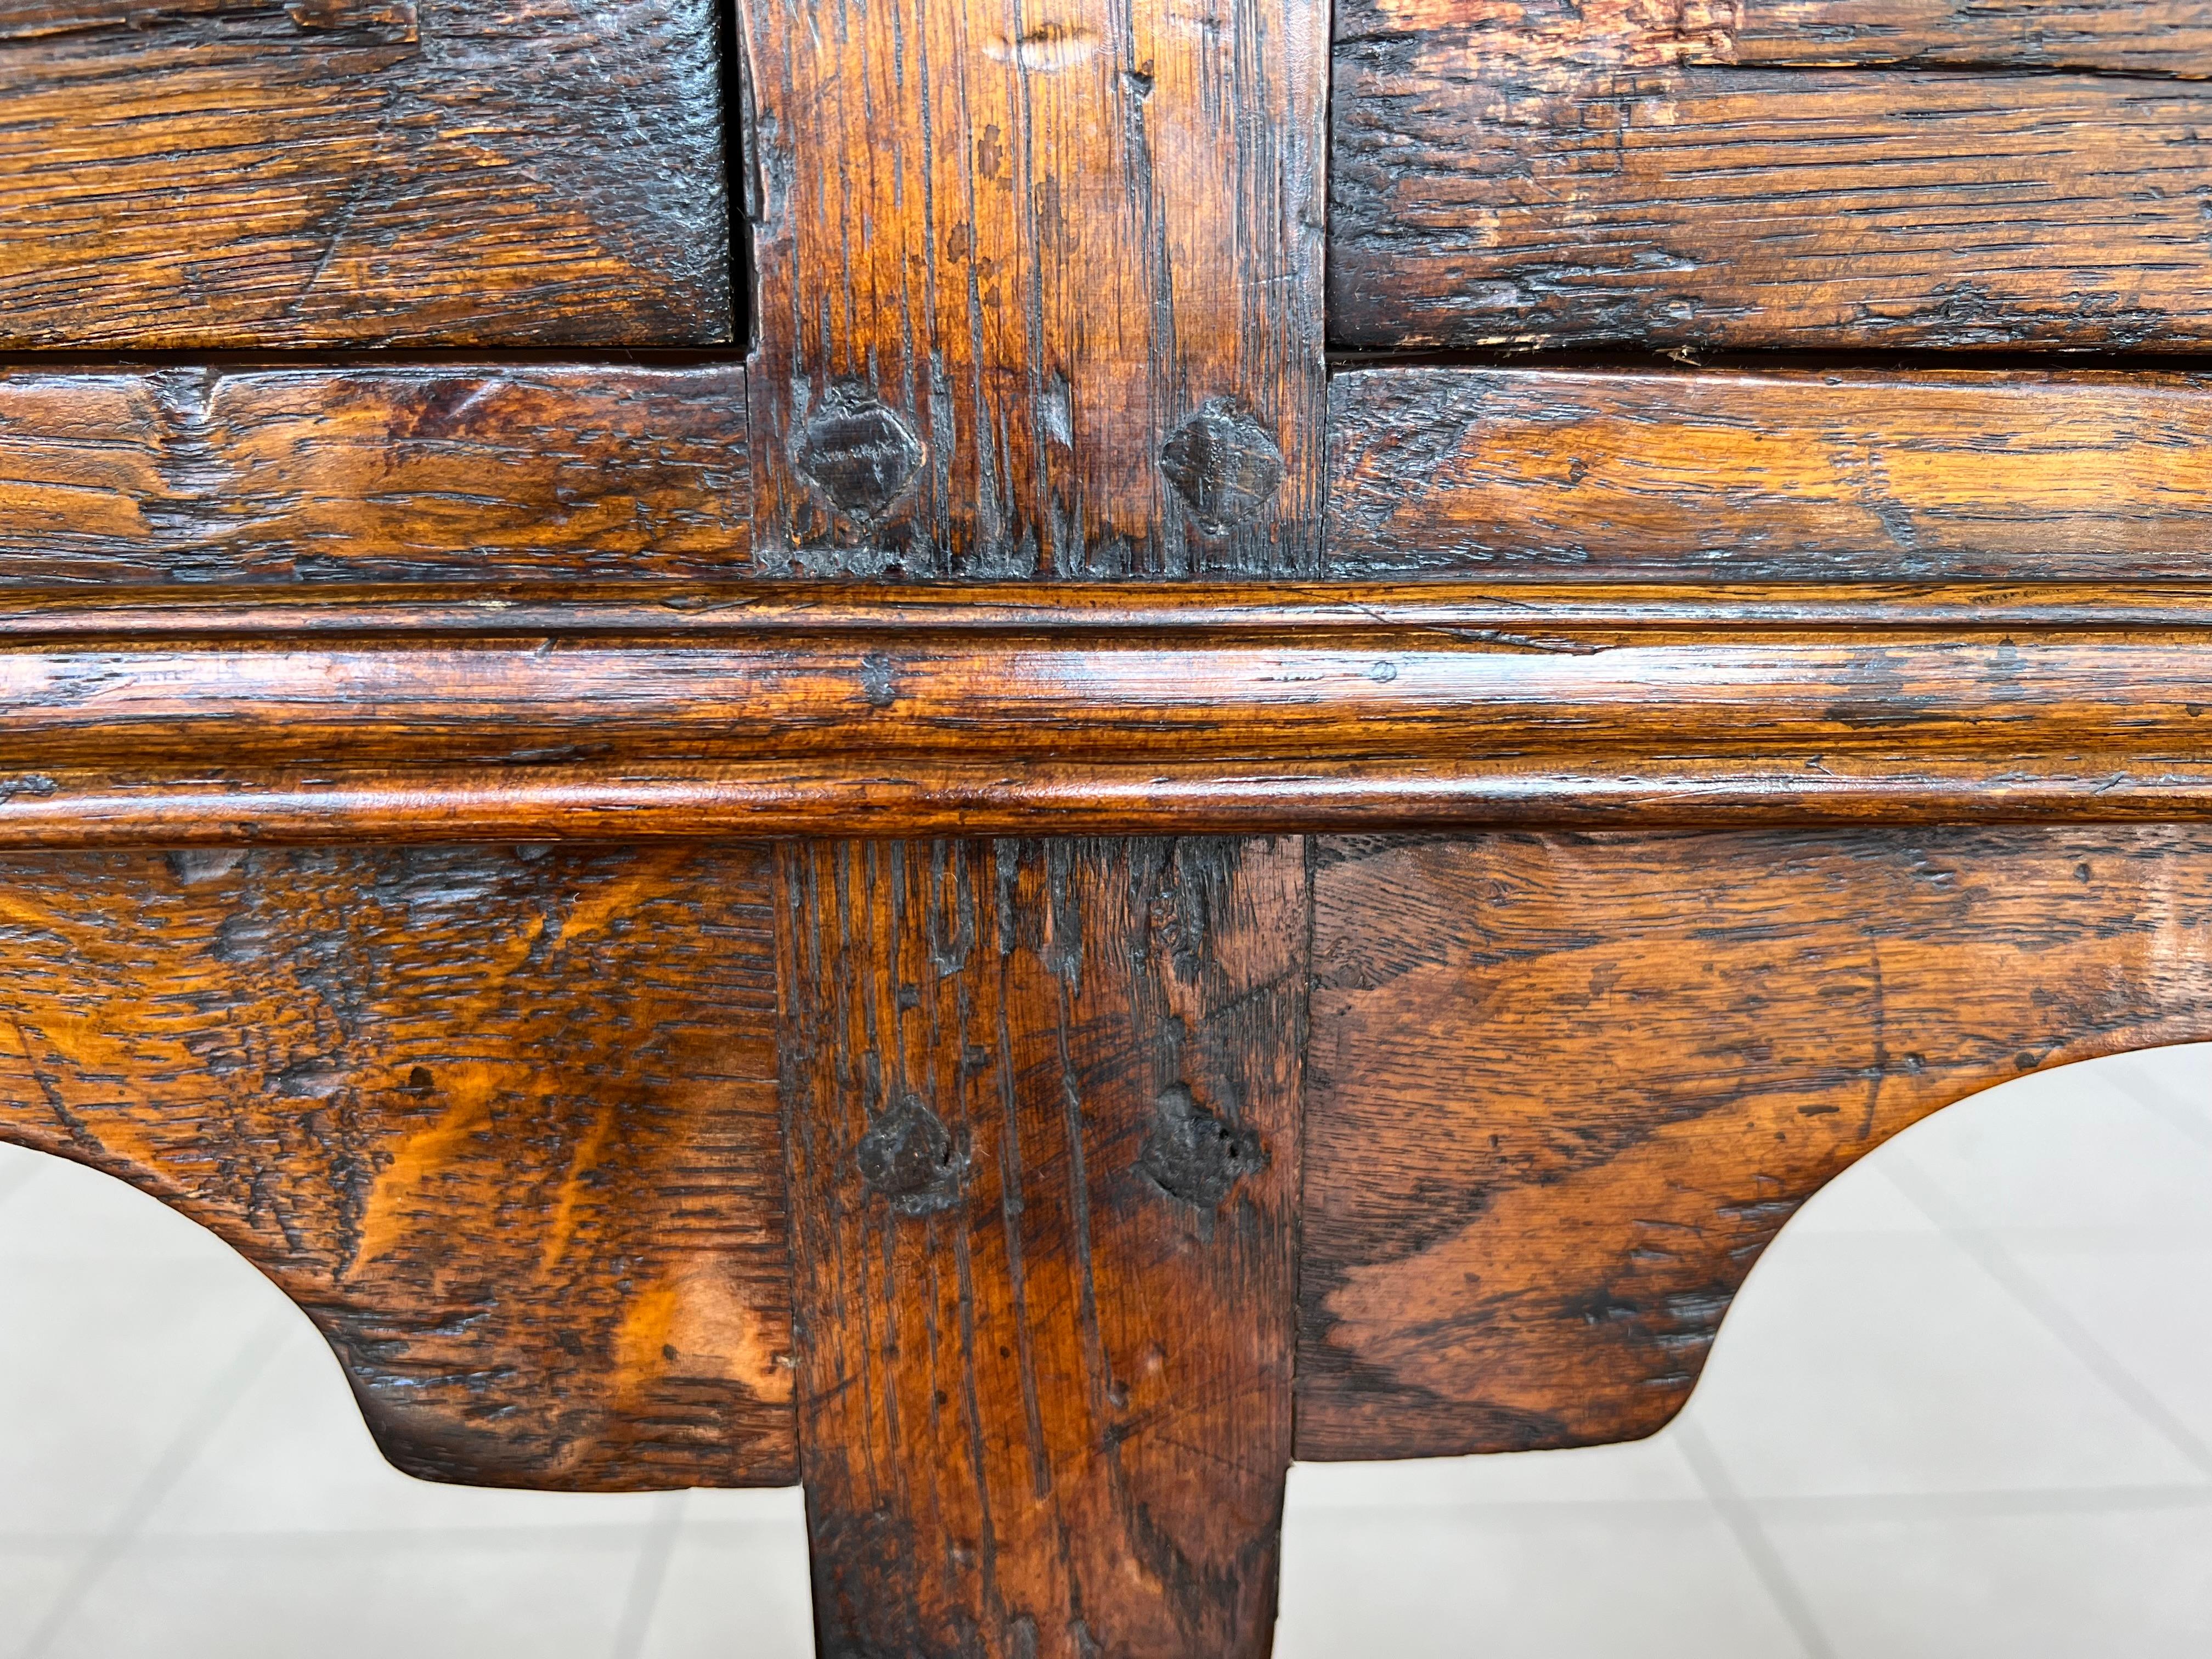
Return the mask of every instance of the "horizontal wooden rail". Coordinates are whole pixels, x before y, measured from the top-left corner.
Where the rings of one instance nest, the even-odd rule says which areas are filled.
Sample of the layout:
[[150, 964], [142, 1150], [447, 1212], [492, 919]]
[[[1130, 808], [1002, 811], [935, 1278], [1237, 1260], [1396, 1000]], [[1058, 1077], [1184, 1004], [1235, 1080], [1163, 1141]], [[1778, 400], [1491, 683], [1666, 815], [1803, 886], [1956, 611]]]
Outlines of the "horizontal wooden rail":
[[1706, 630], [1735, 635], [1805, 630], [2067, 631], [2168, 629], [2212, 634], [2212, 580], [1838, 583], [1487, 580], [1462, 581], [1138, 585], [1007, 583], [919, 586], [673, 582], [346, 584], [302, 588], [174, 586], [0, 593], [0, 644], [72, 639], [122, 641], [330, 635], [392, 637], [636, 635], [653, 638], [933, 632], [1077, 635], [1320, 635], [1395, 629], [1539, 637], [1553, 630], [1581, 641], [1608, 634]]
[[739, 365], [538, 362], [507, 357], [143, 366], [52, 364], [0, 368], [0, 592], [68, 587], [88, 592], [168, 583], [322, 586], [372, 583], [725, 580], [751, 566], [752, 479], [746, 375]]
[[0, 845], [71, 845], [343, 836], [543, 839], [1030, 830], [1196, 831], [1851, 818], [2112, 818], [2212, 816], [2212, 587], [1644, 587], [1470, 586], [927, 589], [812, 587], [459, 594], [356, 590], [301, 600], [261, 595], [21, 596], [0, 604]]
[[2212, 437], [2212, 380], [2198, 374], [2071, 370], [1652, 369], [1426, 366], [1340, 372], [1331, 381], [1327, 574], [1367, 581], [1522, 578], [1755, 582], [2203, 580], [2212, 538], [2212, 504], [2202, 459]]

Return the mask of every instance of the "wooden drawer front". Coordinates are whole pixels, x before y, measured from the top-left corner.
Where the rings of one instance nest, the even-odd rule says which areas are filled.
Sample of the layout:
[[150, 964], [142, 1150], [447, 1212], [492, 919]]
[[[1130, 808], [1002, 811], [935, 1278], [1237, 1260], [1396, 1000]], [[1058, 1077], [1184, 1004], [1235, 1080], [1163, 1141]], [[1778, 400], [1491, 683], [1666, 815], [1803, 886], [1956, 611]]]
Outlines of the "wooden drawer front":
[[149, 8], [118, 0], [0, 0], [0, 346], [234, 348], [411, 342], [454, 344], [720, 343], [732, 338], [731, 261], [722, 143], [722, 99], [714, 0], [212, 0]]
[[1440, 366], [1340, 373], [1331, 385], [1328, 574], [1373, 580], [1465, 575], [1715, 577], [1735, 580], [2123, 580], [2205, 577], [2212, 526], [2212, 380], [2200, 374], [1957, 371], [1622, 372]]
[[747, 569], [751, 496], [744, 374], [735, 363], [653, 367], [444, 360], [438, 363], [0, 371], [0, 589], [134, 584], [728, 577]]
[[2212, 5], [2094, 0], [1814, 0], [1684, 3], [1678, 0], [1349, 0], [1336, 14], [1330, 324], [1338, 344], [1362, 349], [1601, 344], [2188, 350], [2212, 337], [2212, 162], [2202, 136], [2212, 114]]

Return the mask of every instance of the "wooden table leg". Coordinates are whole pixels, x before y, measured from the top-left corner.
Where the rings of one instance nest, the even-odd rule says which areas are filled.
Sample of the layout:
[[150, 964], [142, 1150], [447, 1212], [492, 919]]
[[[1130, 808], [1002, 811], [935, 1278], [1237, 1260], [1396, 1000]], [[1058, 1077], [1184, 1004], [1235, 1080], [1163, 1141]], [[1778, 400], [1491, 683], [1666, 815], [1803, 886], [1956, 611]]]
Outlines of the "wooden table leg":
[[785, 1096], [793, 1201], [802, 1451], [822, 1652], [828, 1655], [1260, 1656], [1271, 1647], [1283, 1486], [1291, 1449], [1291, 1363], [1307, 896], [1303, 842], [1294, 840], [807, 845], [784, 855], [779, 907]]

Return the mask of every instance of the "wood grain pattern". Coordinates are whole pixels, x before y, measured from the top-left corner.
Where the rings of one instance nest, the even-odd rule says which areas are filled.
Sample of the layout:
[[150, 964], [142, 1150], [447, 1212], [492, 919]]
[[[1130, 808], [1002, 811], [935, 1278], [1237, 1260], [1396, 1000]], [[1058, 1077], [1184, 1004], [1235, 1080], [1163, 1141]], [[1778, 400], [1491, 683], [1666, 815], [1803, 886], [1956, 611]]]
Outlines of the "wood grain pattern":
[[408, 848], [30, 856], [0, 860], [0, 1135], [118, 1175], [210, 1228], [272, 1277], [331, 1339], [386, 1456], [414, 1475], [477, 1484], [593, 1491], [789, 1482], [795, 1477], [787, 1265], [775, 1073], [769, 854], [759, 847], [688, 850]]
[[751, 118], [747, 134], [760, 335], [753, 382], [762, 565], [805, 573], [991, 579], [1187, 574], [1311, 574], [1317, 561], [1323, 392], [1321, 306], [1325, 21], [1309, 0], [1200, 7], [1150, 0], [1116, 9], [892, 3], [860, 9], [789, 0], [746, 8]]
[[1276, 1540], [1290, 1448], [1290, 1370], [1306, 909], [1299, 842], [818, 843], [786, 854], [779, 917], [803, 1445], [821, 1651], [832, 1656], [957, 1653], [999, 1659], [1084, 1659], [1100, 1654], [1253, 1659], [1267, 1654], [1275, 1603]]
[[230, 349], [416, 343], [461, 345], [708, 344], [732, 340], [731, 258], [715, 9], [710, 0], [296, 0], [296, 3], [150, 6], [10, 2], [0, 9], [0, 347]]
[[[1270, 1649], [1289, 1415], [1305, 892], [1299, 847], [1064, 840], [791, 848], [778, 875], [802, 1429], [821, 1650], [1084, 1659], [1106, 1653], [1260, 1658]], [[1312, 574], [1318, 568], [1325, 386], [1321, 302], [1327, 65], [1324, 13], [1301, 0], [1194, 9], [1153, 0], [1115, 10], [890, 5], [862, 12], [795, 3], [747, 9], [749, 172], [760, 337], [751, 373], [757, 567], [811, 575], [925, 580]], [[990, 800], [1012, 784], [1037, 830], [1065, 835], [1093, 768], [994, 752], [988, 733], [959, 719], [919, 767], [875, 737], [846, 828], [973, 833], [995, 829]], [[845, 684], [872, 711], [894, 710], [914, 688], [894, 658], [921, 636], [903, 621], [872, 639]], [[816, 786], [789, 773], [762, 789], [724, 769], [707, 793], [770, 818]], [[1114, 793], [1158, 794], [1154, 755]], [[1114, 810], [1097, 827], [1127, 836], [1141, 815]], [[1042, 597], [1048, 635], [1072, 596]], [[1062, 665], [1054, 641], [1032, 658], [1048, 677]], [[667, 815], [641, 798], [625, 827]]]
[[657, 367], [488, 362], [234, 369], [210, 366], [125, 370], [0, 369], [0, 588], [169, 582], [498, 581], [538, 578], [726, 578], [747, 567], [750, 500], [744, 374], [737, 366]]
[[2002, 611], [1946, 628], [1918, 623], [1909, 599], [1875, 603], [1863, 627], [1829, 632], [1738, 617], [1680, 629], [1541, 629], [1538, 606], [1500, 607], [1518, 629], [1382, 627], [1268, 630], [1224, 626], [1164, 642], [1136, 629], [1069, 639], [1037, 623], [935, 634], [862, 628], [669, 636], [548, 633], [471, 641], [404, 632], [364, 638], [83, 639], [0, 650], [0, 737], [13, 767], [237, 767], [456, 763], [525, 764], [546, 759], [787, 760], [855, 767], [934, 755], [981, 755], [1002, 766], [1032, 759], [1137, 761], [1165, 769], [1222, 758], [1285, 762], [1330, 755], [1440, 759], [1595, 751], [1616, 757], [1883, 752], [1905, 736], [1930, 760], [1998, 750], [2012, 760], [2089, 749], [2184, 757], [2202, 744], [2212, 693], [2212, 595], [2185, 592], [2159, 622], [2130, 627], [2099, 618], [2086, 595], [2069, 626], [2024, 629]]
[[2197, 585], [1732, 587], [1522, 583], [1380, 589], [1350, 584], [1160, 589], [709, 588], [488, 592], [386, 589], [257, 592], [240, 611], [203, 592], [0, 600], [0, 845], [80, 846], [338, 838], [614, 840], [925, 831], [1234, 830], [1643, 822], [2197, 817], [2212, 805], [2203, 731], [2212, 701], [2212, 592]]
[[2197, 78], [2212, 75], [2212, 6], [2201, 0], [1735, 0], [1734, 27], [1701, 51], [1693, 45], [1687, 60], [1815, 66], [1904, 64], [1956, 68], [2035, 68]]
[[2212, 383], [2198, 374], [1939, 371], [1638, 372], [1441, 368], [1376, 369], [1338, 374], [1332, 385], [1328, 574], [1371, 580], [1465, 574], [1714, 577], [1728, 580], [2189, 578], [2212, 573], [2212, 483], [2202, 459], [2212, 435]]
[[1796, 69], [1734, 64], [1736, 9], [1660, 0], [1382, 0], [1338, 12], [1331, 168], [1330, 329], [1336, 343], [1372, 349], [1580, 345], [2192, 350], [2212, 337], [2202, 199], [2212, 195], [2212, 174], [2197, 139], [2209, 94], [2194, 82], [2048, 71], [2048, 58], [2025, 48], [1990, 72]]
[[398, 45], [416, 45], [421, 38], [416, 0], [0, 0], [0, 41], [50, 39], [56, 36], [129, 30], [146, 32], [216, 15], [231, 21], [283, 21], [314, 41], [337, 36]]
[[2212, 1037], [2212, 836], [2197, 826], [1959, 828], [1712, 835], [1496, 836], [1458, 842], [1334, 841], [1317, 843], [1297, 1455], [1310, 1458], [1376, 1458], [1571, 1445], [1633, 1438], [1660, 1428], [1686, 1400], [1729, 1300], [1760, 1251], [1805, 1198], [1890, 1135], [1942, 1105], [2036, 1068], [2119, 1051]]

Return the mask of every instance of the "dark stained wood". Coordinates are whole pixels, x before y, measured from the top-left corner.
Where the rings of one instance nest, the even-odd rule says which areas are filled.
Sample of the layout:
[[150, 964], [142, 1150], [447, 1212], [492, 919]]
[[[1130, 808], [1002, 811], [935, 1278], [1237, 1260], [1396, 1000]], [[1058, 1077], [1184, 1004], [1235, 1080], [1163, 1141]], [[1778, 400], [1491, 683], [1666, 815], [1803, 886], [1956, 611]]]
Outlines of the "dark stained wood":
[[412, 848], [23, 856], [0, 860], [0, 1136], [105, 1169], [206, 1224], [276, 1280], [331, 1340], [386, 1455], [411, 1474], [477, 1484], [593, 1490], [790, 1482], [795, 1476], [783, 1182], [775, 1087], [769, 854], [757, 847], [684, 850]]
[[[956, 1653], [987, 1659], [1261, 1659], [1270, 1648], [1289, 1414], [1306, 889], [1299, 844], [1060, 841], [792, 846], [778, 879], [801, 1422], [820, 1647], [829, 1656]], [[1197, 11], [1153, 0], [1117, 11], [1054, 15], [896, 3], [860, 10], [799, 4], [747, 8], [747, 156], [759, 335], [749, 382], [757, 471], [756, 564], [763, 573], [922, 580], [1317, 574], [1324, 469], [1322, 270], [1328, 60], [1323, 12], [1302, 0]], [[693, 823], [742, 813], [801, 830], [986, 832], [1010, 787], [1036, 829], [1065, 835], [1100, 775], [1050, 757], [1079, 725], [1024, 757], [960, 716], [936, 754], [898, 755], [884, 726], [915, 691], [907, 651], [959, 650], [882, 612], [837, 690], [872, 736], [769, 781], [691, 767]], [[1034, 639], [980, 670], [1054, 673], [1063, 591], [1029, 600]], [[1166, 796], [1156, 739], [1094, 825], [1122, 836], [1146, 827], [1134, 798]], [[852, 813], [842, 825], [787, 807], [842, 777]], [[640, 788], [623, 830], [672, 817]]]
[[[1329, 46], [1316, 7], [744, 6], [739, 109], [760, 341], [749, 368], [617, 349], [732, 342], [720, 71], [708, 0], [0, 0], [0, 347], [69, 347], [0, 375], [0, 1133], [106, 1168], [201, 1219], [270, 1273], [331, 1338], [393, 1460], [434, 1478], [591, 1490], [806, 1480], [822, 1650], [837, 1659], [1258, 1659], [1268, 1648], [1286, 1462], [1582, 1443], [1649, 1432], [1680, 1405], [1743, 1272], [1804, 1196], [1905, 1123], [2035, 1066], [2211, 1033], [2212, 680], [2202, 375], [1360, 368], [1323, 393], [1323, 186]], [[1354, 349], [1559, 345], [2197, 349], [2211, 334], [2203, 144], [2212, 6], [2043, 0], [1347, 0], [1336, 20], [1335, 320]], [[477, 353], [248, 363], [247, 353], [392, 342]], [[234, 356], [91, 367], [108, 346]], [[1386, 830], [1389, 841], [1198, 838]]]
[[1304, 0], [1192, 9], [1165, 0], [1047, 13], [903, 0], [862, 8], [791, 0], [745, 8], [751, 106], [747, 142], [760, 337], [752, 384], [761, 493], [757, 532], [763, 569], [984, 580], [1213, 573], [1245, 575], [1313, 574], [1317, 563], [1324, 390], [1321, 311], [1327, 46], [1322, 9]]
[[2035, 631], [1998, 616], [1941, 629], [1918, 624], [1910, 601], [1875, 602], [1871, 626], [1826, 632], [1732, 618], [1682, 629], [1525, 629], [1542, 619], [1533, 605], [1512, 617], [1522, 629], [1392, 628], [1193, 630], [1173, 647], [1136, 630], [1071, 640], [1033, 622], [1003, 632], [848, 629], [684, 638], [539, 635], [477, 641], [413, 637], [68, 641], [0, 653], [0, 735], [14, 767], [234, 767], [457, 763], [522, 764], [550, 759], [783, 760], [848, 769], [929, 756], [1139, 762], [1170, 769], [1188, 761], [1340, 756], [1442, 760], [1520, 753], [1537, 761], [1593, 751], [1619, 757], [1881, 754], [1901, 738], [1931, 761], [1998, 750], [2012, 760], [2087, 750], [2182, 757], [2203, 741], [2212, 687], [2212, 603], [2191, 592], [2163, 626], [2106, 623]]
[[715, 9], [710, 0], [255, 0], [240, 4], [125, 5], [110, 0], [0, 1], [0, 348], [325, 346], [401, 342], [460, 344], [708, 344], [732, 340], [731, 254]]
[[0, 0], [0, 43], [125, 30], [146, 32], [217, 15], [233, 21], [282, 21], [318, 40], [414, 45], [421, 40], [416, 0]]
[[2212, 573], [2212, 481], [2201, 459], [2212, 438], [2212, 381], [2200, 375], [2094, 373], [1643, 372], [1443, 368], [1377, 369], [1339, 374], [1332, 382], [1328, 574], [1370, 580], [1473, 574], [1791, 580], [2201, 578]]
[[2203, 732], [2212, 702], [2212, 592], [2200, 585], [1704, 587], [1572, 584], [1375, 589], [1358, 585], [1109, 589], [758, 588], [257, 591], [235, 614], [201, 591], [0, 602], [0, 845], [84, 847], [338, 838], [617, 840], [835, 833], [1212, 831], [1640, 822], [2197, 817], [2212, 808]]
[[[2212, 167], [2198, 139], [2212, 94], [2191, 82], [2051, 72], [2040, 47], [1990, 52], [1988, 70], [1776, 68], [1733, 64], [1735, 7], [1657, 1], [1362, 0], [1337, 11], [1331, 174], [1330, 331], [1338, 344], [1374, 349], [1579, 345], [2201, 349], [2212, 333], [2201, 198], [2212, 191]], [[1773, 26], [1756, 55], [1773, 58], [1788, 11], [1743, 9]], [[2198, 9], [2115, 5], [2096, 9], [2148, 20]], [[1828, 36], [1805, 24], [1808, 59]]]
[[489, 362], [385, 366], [0, 371], [0, 587], [166, 582], [505, 580], [533, 578], [728, 578], [748, 564], [750, 494], [743, 369], [732, 365], [667, 368]]
[[1686, 1400], [1729, 1300], [1762, 1249], [1806, 1197], [1887, 1137], [1942, 1105], [2036, 1068], [2132, 1048], [2212, 1038], [2212, 835], [2196, 826], [1894, 829], [1731, 835], [1498, 836], [1457, 842], [1332, 841], [1317, 843], [1297, 1453], [1304, 1458], [1374, 1458], [1560, 1446], [1632, 1438], [1656, 1431]]
[[0, 593], [0, 648], [85, 641], [160, 646], [194, 641], [399, 641], [439, 646], [523, 637], [763, 647], [835, 639], [996, 650], [1045, 635], [1080, 652], [1151, 644], [1169, 651], [1255, 643], [1315, 647], [1396, 635], [1424, 642], [1512, 648], [1743, 636], [1765, 639], [2031, 633], [2078, 638], [2212, 629], [2212, 582], [1806, 582], [1495, 581], [1402, 585], [1339, 581], [1288, 583], [830, 585], [483, 582], [332, 585], [246, 590], [153, 588]]
[[325, 844], [333, 842], [468, 842], [523, 836], [547, 842], [715, 842], [734, 836], [957, 835], [1226, 834], [1486, 827], [1979, 822], [2066, 823], [2192, 821], [2212, 816], [2212, 762], [2118, 751], [1957, 759], [1919, 754], [1903, 738], [1882, 753], [1656, 757], [1593, 752], [1541, 764], [1515, 757], [1423, 763], [1327, 757], [1297, 763], [1208, 758], [1180, 766], [926, 757], [848, 767], [769, 762], [549, 763], [528, 767], [273, 768], [210, 776], [134, 770], [0, 774], [0, 847], [14, 849]]
[[1735, 25], [1717, 41], [1692, 43], [1686, 61], [1817, 65], [1909, 64], [1923, 66], [2065, 69], [2197, 78], [2212, 75], [2212, 6], [2203, 0], [1734, 0]]
[[1290, 1449], [1290, 1368], [1307, 902], [1301, 842], [817, 843], [785, 855], [779, 921], [803, 1449], [822, 1652], [829, 1655], [960, 1654], [987, 1659], [1083, 1659], [1102, 1654], [1252, 1659], [1267, 1654], [1275, 1603], [1276, 1537]]

